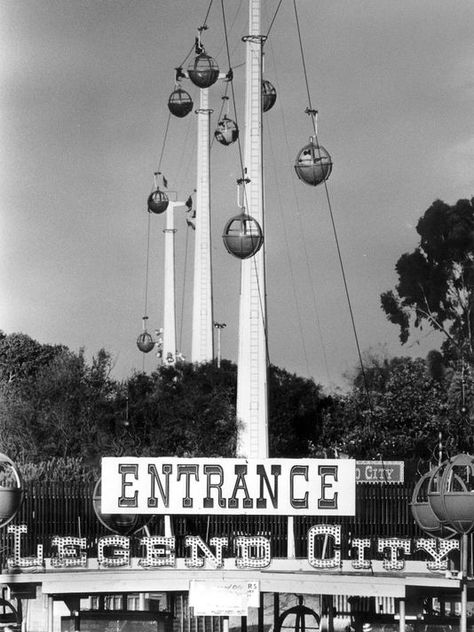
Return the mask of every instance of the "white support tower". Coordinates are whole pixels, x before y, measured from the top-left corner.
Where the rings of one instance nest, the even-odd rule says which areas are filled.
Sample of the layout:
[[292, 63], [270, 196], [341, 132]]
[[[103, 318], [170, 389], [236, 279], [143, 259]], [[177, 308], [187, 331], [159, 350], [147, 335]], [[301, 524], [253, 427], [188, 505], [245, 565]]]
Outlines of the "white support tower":
[[198, 123], [197, 154], [197, 173], [194, 272], [192, 331], [192, 339], [191, 362], [211, 362], [214, 356], [213, 339], [213, 314], [212, 291], [211, 258], [210, 213], [210, 116], [212, 111], [208, 105], [208, 89], [200, 88], [200, 106], [197, 112]]
[[184, 202], [174, 201], [170, 200], [166, 212], [166, 226], [163, 230], [165, 235], [164, 256], [164, 315], [163, 330], [162, 363], [171, 365], [176, 362], [177, 347], [176, 332], [175, 288], [175, 236], [176, 230], [174, 227], [174, 211], [176, 207], [184, 206]]
[[[237, 395], [237, 417], [240, 424], [238, 435], [237, 456], [249, 458], [268, 458], [268, 393], [267, 376], [268, 370], [266, 336], [266, 291], [264, 246], [254, 256], [242, 261], [241, 276]], [[244, 202], [248, 214], [256, 220], [264, 232], [263, 199], [262, 128], [262, 49], [264, 38], [260, 32], [261, 25], [260, 0], [249, 0], [249, 35], [244, 38], [246, 42], [246, 95], [245, 118], [245, 166], [247, 170], [246, 176], [250, 181], [246, 184]]]

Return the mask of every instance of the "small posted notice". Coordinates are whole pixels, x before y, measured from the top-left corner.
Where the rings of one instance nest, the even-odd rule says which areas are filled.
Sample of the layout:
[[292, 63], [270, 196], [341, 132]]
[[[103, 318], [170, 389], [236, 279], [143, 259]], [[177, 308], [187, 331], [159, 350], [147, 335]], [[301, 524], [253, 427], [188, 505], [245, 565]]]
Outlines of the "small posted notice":
[[189, 606], [194, 608], [194, 616], [247, 616], [249, 607], [258, 607], [259, 603], [259, 581], [240, 581], [218, 582], [203, 580], [191, 580], [189, 590]]

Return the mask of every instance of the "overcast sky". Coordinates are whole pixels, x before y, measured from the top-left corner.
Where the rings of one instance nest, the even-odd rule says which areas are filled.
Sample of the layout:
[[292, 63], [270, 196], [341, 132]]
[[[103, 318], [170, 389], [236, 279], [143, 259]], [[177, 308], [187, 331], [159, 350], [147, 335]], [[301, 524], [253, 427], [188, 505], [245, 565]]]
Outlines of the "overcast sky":
[[[152, 370], [158, 361], [151, 353], [143, 359], [134, 342], [141, 330], [146, 284], [147, 217], [146, 202], [159, 161], [171, 188], [184, 200], [195, 188], [196, 132], [194, 115], [171, 120], [166, 142], [167, 100], [174, 87], [174, 68], [185, 60], [210, 3], [206, 0], [0, 0], [0, 147], [1, 155], [0, 198], [0, 328], [9, 333], [21, 331], [44, 343], [64, 343], [75, 351], [84, 346], [89, 357], [104, 346], [115, 358], [114, 376], [123, 379], [136, 370]], [[400, 347], [397, 328], [388, 323], [380, 307], [380, 293], [396, 285], [394, 264], [401, 254], [417, 246], [416, 221], [437, 197], [449, 203], [474, 195], [474, 3], [470, 0], [296, 0], [312, 102], [319, 111], [319, 140], [332, 156], [334, 166], [328, 187], [360, 343], [363, 350], [384, 346], [391, 355], [424, 355], [439, 342], [425, 330]], [[266, 192], [265, 228], [270, 362], [329, 386], [343, 383], [343, 375], [357, 364], [357, 355], [324, 188], [311, 188], [295, 178], [293, 160], [311, 135], [310, 118], [303, 112], [308, 105], [292, 0], [284, 0], [265, 46], [265, 76], [278, 90], [277, 104], [264, 117]], [[228, 324], [222, 335], [222, 355], [236, 361], [238, 320], [239, 262], [225, 252], [221, 237], [225, 222], [237, 213], [236, 179], [240, 176], [237, 146], [212, 145], [212, 250], [214, 266], [214, 319]], [[193, 232], [186, 228], [184, 212], [176, 215], [177, 330], [181, 352], [190, 357]], [[237, 119], [243, 129], [244, 36], [247, 32], [247, 0], [224, 0], [237, 101]], [[151, 216], [148, 298], [149, 330], [160, 328], [163, 320], [163, 216]], [[207, 52], [227, 71], [221, 2], [214, 0], [203, 39]], [[210, 91], [212, 114], [211, 129], [215, 128], [225, 88], [220, 81]], [[267, 32], [279, 0], [262, 0], [262, 32]], [[184, 86], [198, 103], [198, 90], [188, 83]]]

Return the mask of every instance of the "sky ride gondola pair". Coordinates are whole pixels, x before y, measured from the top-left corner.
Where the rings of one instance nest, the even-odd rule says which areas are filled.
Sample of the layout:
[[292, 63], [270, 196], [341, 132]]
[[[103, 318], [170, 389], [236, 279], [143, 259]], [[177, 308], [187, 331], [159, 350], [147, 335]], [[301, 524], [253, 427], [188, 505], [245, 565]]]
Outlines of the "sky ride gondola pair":
[[[177, 86], [170, 96], [168, 102], [168, 108], [173, 115], [179, 118], [183, 118], [192, 111], [193, 105], [193, 101], [189, 93], [180, 86]], [[217, 141], [224, 145], [229, 145], [237, 140], [239, 132], [237, 123], [226, 115], [219, 121], [214, 135]], [[274, 87], [267, 79], [262, 82], [262, 106], [264, 113], [272, 108], [276, 101], [276, 91]], [[227, 99], [227, 97], [222, 98]]]
[[[200, 42], [196, 42], [196, 49], [198, 53], [194, 60], [188, 65], [187, 75], [194, 85], [200, 88], [209, 88], [219, 79], [219, 67], [213, 58], [206, 54]], [[185, 76], [181, 68], [177, 68], [176, 73], [177, 86], [170, 96], [168, 102], [168, 107], [171, 113], [181, 119], [191, 112], [193, 105], [193, 101], [189, 93], [179, 85], [179, 81]], [[219, 121], [214, 135], [217, 141], [224, 145], [229, 145], [237, 140], [239, 132], [237, 123], [226, 115]], [[276, 91], [274, 87], [268, 80], [263, 80], [262, 85], [262, 99], [263, 111], [269, 111], [276, 101]], [[226, 81], [232, 81], [233, 73], [231, 69], [226, 76]], [[227, 99], [226, 95], [223, 99]]]

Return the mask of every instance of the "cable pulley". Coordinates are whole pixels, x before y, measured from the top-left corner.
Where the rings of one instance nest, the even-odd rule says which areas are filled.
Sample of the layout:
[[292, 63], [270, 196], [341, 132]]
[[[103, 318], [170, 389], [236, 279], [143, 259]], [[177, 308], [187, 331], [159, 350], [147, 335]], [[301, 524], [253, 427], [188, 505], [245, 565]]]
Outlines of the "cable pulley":
[[208, 27], [203, 26], [198, 29], [199, 35], [196, 39], [195, 47], [196, 57], [190, 63], [188, 67], [188, 75], [191, 81], [197, 86], [201, 88], [207, 88], [213, 85], [217, 80], [219, 76], [219, 68], [215, 60], [210, 56], [206, 54], [204, 47], [201, 42], [201, 32]]

